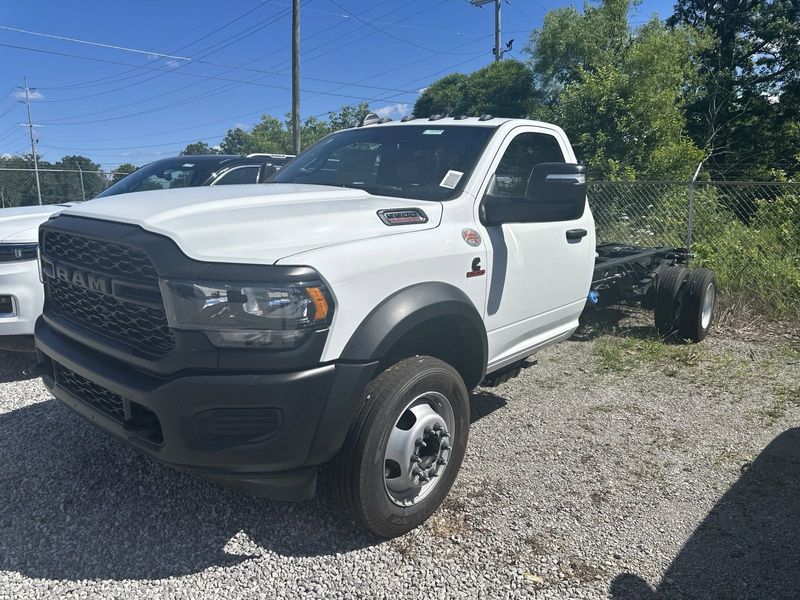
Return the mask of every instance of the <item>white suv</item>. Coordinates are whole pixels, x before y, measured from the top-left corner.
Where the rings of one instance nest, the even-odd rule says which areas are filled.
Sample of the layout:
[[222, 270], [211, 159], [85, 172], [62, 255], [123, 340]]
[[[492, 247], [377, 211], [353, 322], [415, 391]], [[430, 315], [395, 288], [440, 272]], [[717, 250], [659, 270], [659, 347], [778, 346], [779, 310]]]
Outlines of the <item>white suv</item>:
[[39, 278], [37, 262], [38, 230], [41, 223], [68, 205], [49, 205], [45, 206], [10, 208], [0, 210], [0, 347], [5, 349], [24, 350], [33, 350], [32, 338], [35, 321], [41, 313], [44, 297], [44, 291]]

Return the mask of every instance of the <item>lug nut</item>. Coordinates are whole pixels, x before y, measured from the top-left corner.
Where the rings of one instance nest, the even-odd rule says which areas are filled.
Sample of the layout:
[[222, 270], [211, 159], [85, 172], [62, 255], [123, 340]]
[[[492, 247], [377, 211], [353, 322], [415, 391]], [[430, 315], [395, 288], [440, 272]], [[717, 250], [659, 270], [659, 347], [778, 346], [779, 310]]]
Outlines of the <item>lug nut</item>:
[[421, 462], [421, 458], [420, 457], [416, 455], [412, 455], [410, 460], [412, 464], [413, 463], [419, 463]]
[[436, 462], [436, 464], [441, 465], [446, 465], [447, 461], [444, 458], [440, 457], [439, 457]]

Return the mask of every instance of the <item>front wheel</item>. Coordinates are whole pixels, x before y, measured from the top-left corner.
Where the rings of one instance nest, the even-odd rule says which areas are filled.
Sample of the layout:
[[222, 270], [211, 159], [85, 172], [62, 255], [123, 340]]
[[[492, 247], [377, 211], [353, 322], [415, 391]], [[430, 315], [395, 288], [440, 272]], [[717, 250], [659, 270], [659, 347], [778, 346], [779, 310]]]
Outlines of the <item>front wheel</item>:
[[377, 376], [367, 387], [363, 407], [352, 426], [342, 449], [333, 462], [330, 470], [331, 486], [339, 502], [353, 517], [360, 526], [381, 537], [394, 537], [410, 531], [425, 521], [443, 501], [457, 476], [466, 448], [470, 420], [468, 393], [461, 377], [454, 368], [440, 360], [426, 356], [418, 356], [400, 361]]

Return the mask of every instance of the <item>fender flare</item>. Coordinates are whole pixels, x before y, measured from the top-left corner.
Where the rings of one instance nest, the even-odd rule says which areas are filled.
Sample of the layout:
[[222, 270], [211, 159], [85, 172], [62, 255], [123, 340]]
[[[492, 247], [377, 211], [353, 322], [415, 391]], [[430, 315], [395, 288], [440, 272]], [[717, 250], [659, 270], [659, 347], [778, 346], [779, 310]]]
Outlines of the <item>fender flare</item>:
[[341, 355], [343, 361], [364, 361], [379, 360], [388, 355], [402, 337], [424, 322], [443, 317], [454, 319], [461, 333], [475, 343], [470, 346], [469, 376], [464, 379], [469, 389], [477, 385], [484, 377], [488, 358], [488, 339], [483, 319], [468, 296], [455, 286], [441, 282], [423, 282], [401, 289], [379, 303], [365, 318], [351, 337]]

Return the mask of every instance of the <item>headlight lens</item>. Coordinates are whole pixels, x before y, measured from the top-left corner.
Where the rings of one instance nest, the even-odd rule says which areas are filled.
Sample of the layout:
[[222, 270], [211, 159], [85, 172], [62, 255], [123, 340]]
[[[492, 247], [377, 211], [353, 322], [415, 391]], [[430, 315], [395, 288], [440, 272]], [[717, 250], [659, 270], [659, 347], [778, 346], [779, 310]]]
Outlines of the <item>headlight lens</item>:
[[332, 315], [332, 301], [327, 289], [320, 282], [276, 284], [197, 282], [161, 280], [160, 284], [165, 304], [168, 323], [174, 329], [203, 330], [212, 343], [221, 347], [255, 347], [267, 349], [285, 349], [297, 347], [310, 332], [329, 326]]
[[0, 262], [16, 262], [36, 259], [37, 255], [38, 243], [26, 243], [16, 244], [6, 243], [0, 245]]

